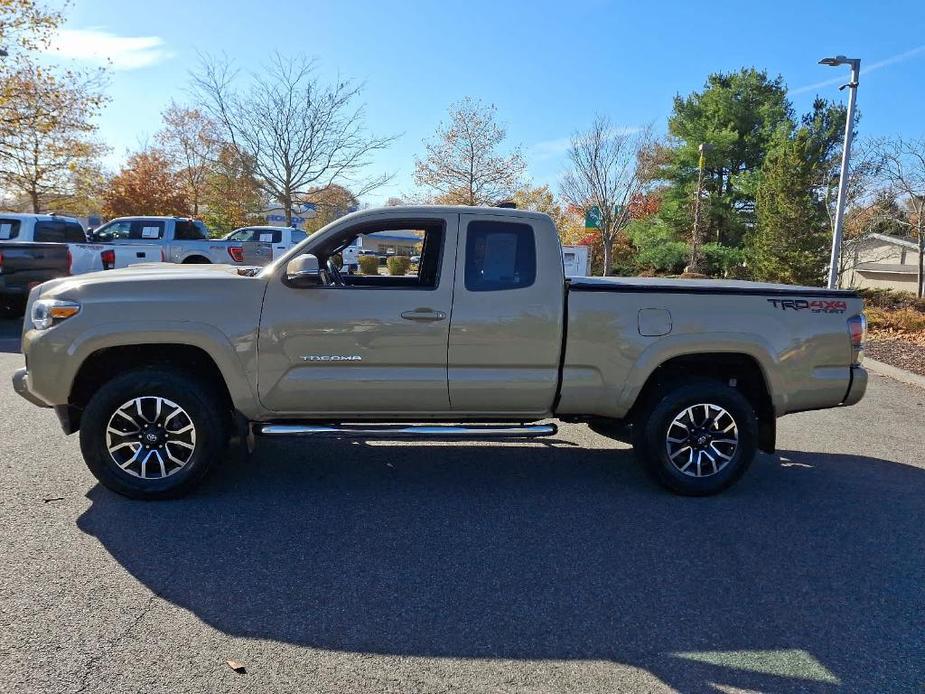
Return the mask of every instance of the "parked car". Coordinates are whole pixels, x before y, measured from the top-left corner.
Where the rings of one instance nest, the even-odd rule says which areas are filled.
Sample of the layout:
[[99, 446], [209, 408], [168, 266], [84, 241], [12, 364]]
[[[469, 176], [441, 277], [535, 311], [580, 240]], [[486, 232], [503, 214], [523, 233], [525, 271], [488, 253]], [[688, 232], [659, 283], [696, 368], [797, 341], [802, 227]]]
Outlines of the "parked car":
[[[261, 436], [482, 439], [547, 436], [557, 431], [548, 418], [587, 423], [598, 432], [633, 443], [639, 459], [658, 481], [677, 493], [699, 495], [721, 492], [740, 478], [760, 450], [774, 451], [777, 418], [789, 413], [856, 404], [864, 394], [868, 376], [861, 365], [865, 327], [862, 302], [854, 292], [736, 281], [596, 278], [565, 280], [558, 232], [549, 216], [520, 210], [443, 207], [397, 207], [357, 212], [334, 222], [261, 271], [160, 265], [45, 283], [32, 291], [21, 347], [29, 365], [13, 376], [15, 390], [35, 404], [54, 407], [66, 434], [80, 430], [81, 452], [91, 472], [109, 489], [137, 498], [160, 498], [188, 492], [220, 460], [232, 432], [243, 442]], [[414, 276], [344, 275], [332, 259], [362, 232], [398, 229], [424, 230], [421, 261]]]
[[278, 258], [295, 245], [306, 239], [308, 235], [303, 231], [290, 227], [258, 226], [251, 226], [237, 229], [225, 236], [224, 240], [240, 243], [243, 247], [243, 255], [245, 264], [262, 266]]
[[0, 241], [0, 318], [13, 317], [22, 315], [31, 289], [42, 282], [69, 274], [70, 255], [66, 244], [50, 243], [24, 243]]
[[0, 301], [6, 314], [22, 314], [30, 287], [48, 279], [128, 266], [136, 263], [160, 261], [160, 248], [149, 244], [131, 248], [120, 248], [88, 242], [84, 229], [77, 219], [60, 215], [15, 213], [0, 212], [0, 274]]
[[160, 254], [165, 262], [188, 264], [244, 264], [242, 244], [236, 242], [209, 238], [208, 228], [200, 221], [181, 217], [159, 216], [118, 217], [97, 228], [92, 235], [94, 239], [118, 247], [123, 246], [156, 245], [160, 250]]
[[0, 212], [0, 241], [11, 240], [21, 243], [29, 242], [66, 244], [71, 252], [71, 265], [70, 274], [80, 274], [106, 269], [121, 268], [140, 263], [162, 261], [161, 250], [156, 244], [139, 244], [130, 249], [91, 242], [77, 218], [53, 214], [13, 213]]

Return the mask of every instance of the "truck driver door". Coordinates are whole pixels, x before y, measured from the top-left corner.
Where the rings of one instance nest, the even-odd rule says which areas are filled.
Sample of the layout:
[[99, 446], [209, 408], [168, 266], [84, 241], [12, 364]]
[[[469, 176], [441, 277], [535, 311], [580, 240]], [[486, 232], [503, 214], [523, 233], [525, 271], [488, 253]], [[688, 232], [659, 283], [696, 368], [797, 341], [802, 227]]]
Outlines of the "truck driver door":
[[[301, 289], [287, 286], [279, 275], [271, 279], [265, 297], [258, 341], [258, 393], [265, 407], [283, 415], [337, 419], [344, 418], [409, 417], [422, 414], [438, 416], [450, 412], [447, 376], [447, 350], [452, 300], [454, 267], [459, 214], [436, 212], [397, 220], [390, 214], [380, 223], [368, 219], [336, 236], [345, 243], [362, 234], [363, 248], [375, 249], [378, 255], [367, 255], [357, 274], [340, 273], [340, 285], [330, 283]], [[387, 257], [394, 272], [406, 274], [388, 274]], [[416, 264], [409, 263], [412, 256], [421, 256]], [[317, 246], [309, 245], [306, 252], [311, 253]]]

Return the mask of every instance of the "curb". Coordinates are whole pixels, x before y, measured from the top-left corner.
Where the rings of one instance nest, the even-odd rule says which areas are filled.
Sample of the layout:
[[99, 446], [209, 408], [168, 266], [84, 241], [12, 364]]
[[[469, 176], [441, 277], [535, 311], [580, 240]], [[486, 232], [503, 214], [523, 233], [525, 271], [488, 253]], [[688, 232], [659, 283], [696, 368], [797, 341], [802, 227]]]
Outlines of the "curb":
[[877, 374], [884, 376], [909, 384], [925, 388], [925, 377], [901, 368], [895, 367], [889, 365], [869, 358], [865, 358], [862, 364], [862, 366]]

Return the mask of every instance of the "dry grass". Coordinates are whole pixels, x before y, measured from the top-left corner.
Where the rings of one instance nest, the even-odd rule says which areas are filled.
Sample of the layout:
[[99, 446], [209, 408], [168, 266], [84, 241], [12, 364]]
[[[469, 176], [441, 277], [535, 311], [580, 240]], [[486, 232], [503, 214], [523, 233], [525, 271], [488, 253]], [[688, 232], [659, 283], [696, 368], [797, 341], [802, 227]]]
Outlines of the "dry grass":
[[887, 333], [892, 335], [925, 333], [925, 314], [915, 309], [907, 308], [892, 310], [872, 307], [865, 310], [871, 334]]

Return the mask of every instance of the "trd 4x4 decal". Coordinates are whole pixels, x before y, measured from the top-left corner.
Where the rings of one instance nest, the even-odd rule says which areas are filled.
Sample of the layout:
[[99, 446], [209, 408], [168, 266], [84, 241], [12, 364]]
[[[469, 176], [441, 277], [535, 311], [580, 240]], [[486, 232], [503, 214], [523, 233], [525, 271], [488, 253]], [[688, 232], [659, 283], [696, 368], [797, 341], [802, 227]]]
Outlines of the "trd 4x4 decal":
[[793, 310], [798, 311], [805, 310], [809, 310], [813, 313], [818, 313], [837, 314], [844, 313], [847, 309], [847, 305], [846, 301], [822, 299], [817, 300], [795, 299], [772, 299], [770, 298], [766, 300], [779, 310]]

